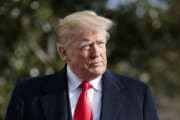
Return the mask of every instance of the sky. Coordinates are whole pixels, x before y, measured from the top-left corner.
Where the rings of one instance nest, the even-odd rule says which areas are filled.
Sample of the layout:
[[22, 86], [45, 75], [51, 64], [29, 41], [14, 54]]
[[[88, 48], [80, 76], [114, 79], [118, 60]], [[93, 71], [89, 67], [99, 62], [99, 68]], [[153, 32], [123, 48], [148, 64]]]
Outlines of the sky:
[[[130, 3], [138, 1], [136, 0], [108, 0], [107, 5], [106, 4], [107, 8], [114, 10], [112, 9], [116, 9], [119, 5], [124, 5]], [[163, 3], [158, 0], [147, 0], [152, 6], [162, 8], [162, 9], [166, 7], [165, 3]]]

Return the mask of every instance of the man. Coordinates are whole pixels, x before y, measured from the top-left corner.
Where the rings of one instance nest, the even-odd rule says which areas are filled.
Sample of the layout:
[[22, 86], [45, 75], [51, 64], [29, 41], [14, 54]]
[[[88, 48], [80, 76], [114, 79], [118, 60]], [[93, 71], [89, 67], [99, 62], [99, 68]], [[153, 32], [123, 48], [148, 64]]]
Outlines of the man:
[[106, 44], [110, 36], [107, 31], [111, 28], [113, 24], [111, 20], [97, 15], [97, 14], [92, 11], [83, 11], [81, 12], [77, 12], [67, 16], [60, 21], [58, 32], [57, 49], [60, 56], [67, 64], [63, 70], [52, 75], [33, 78], [29, 80], [26, 80], [16, 86], [14, 91], [7, 111], [6, 120], [158, 120], [157, 114], [153, 98], [147, 85], [141, 82], [128, 77], [117, 75], [105, 69], [107, 68], [106, 48]]

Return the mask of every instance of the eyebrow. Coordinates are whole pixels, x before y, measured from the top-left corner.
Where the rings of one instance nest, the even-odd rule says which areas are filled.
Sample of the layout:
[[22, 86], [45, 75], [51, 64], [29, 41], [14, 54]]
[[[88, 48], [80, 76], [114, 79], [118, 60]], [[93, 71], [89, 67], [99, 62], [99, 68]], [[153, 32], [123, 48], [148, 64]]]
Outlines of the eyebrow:
[[89, 41], [84, 41], [80, 43], [79, 47], [83, 47], [82, 46], [92, 43], [90, 41], [88, 42]]
[[[85, 38], [82, 39], [83, 42], [86, 42], [91, 41], [89, 39]], [[97, 39], [97, 41], [106, 41], [106, 39]]]
[[[80, 46], [81, 46], [92, 43], [89, 39], [83, 38], [80, 44]], [[107, 42], [106, 39], [98, 39], [97, 42], [101, 41], [106, 42]]]

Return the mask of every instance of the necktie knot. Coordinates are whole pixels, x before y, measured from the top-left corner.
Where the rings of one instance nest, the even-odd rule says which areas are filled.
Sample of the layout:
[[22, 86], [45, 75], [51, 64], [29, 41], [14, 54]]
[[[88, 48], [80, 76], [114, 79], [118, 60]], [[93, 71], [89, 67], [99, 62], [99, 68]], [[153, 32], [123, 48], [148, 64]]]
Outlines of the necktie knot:
[[87, 90], [93, 86], [87, 81], [83, 81], [80, 86], [82, 86], [80, 87], [84, 90]]

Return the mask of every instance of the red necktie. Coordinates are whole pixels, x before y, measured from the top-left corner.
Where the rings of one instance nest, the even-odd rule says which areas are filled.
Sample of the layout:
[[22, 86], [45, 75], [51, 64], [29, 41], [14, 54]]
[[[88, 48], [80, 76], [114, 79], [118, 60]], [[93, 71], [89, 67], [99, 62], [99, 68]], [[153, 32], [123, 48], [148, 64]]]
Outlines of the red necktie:
[[74, 115], [74, 120], [92, 120], [92, 112], [90, 104], [87, 96], [87, 92], [90, 87], [91, 89], [91, 85], [88, 81], [84, 81], [84, 83], [83, 81], [81, 85], [80, 85], [82, 89], [82, 91], [79, 97], [76, 107]]

